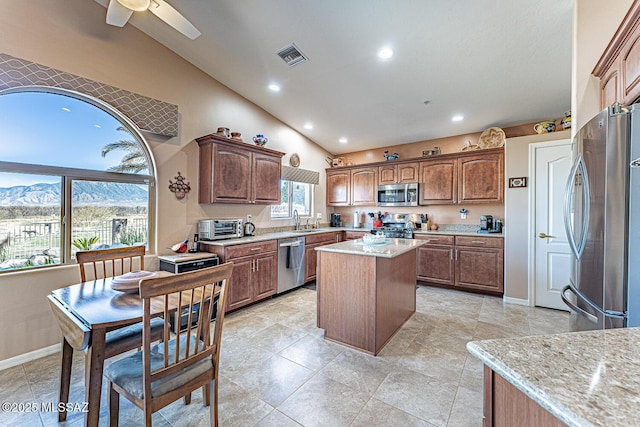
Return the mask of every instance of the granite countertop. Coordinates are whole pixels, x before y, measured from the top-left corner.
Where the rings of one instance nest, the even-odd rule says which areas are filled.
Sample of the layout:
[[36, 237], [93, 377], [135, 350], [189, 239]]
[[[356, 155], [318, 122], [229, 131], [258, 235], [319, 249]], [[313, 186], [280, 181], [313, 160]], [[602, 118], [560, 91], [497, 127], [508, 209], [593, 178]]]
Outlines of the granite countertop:
[[[323, 227], [325, 228], [306, 230], [273, 232], [249, 237], [245, 237], [233, 239], [227, 239], [212, 241], [200, 241], [201, 244], [219, 246], [229, 246], [284, 238], [299, 237], [316, 234], [344, 231], [371, 232], [371, 228], [337, 227]], [[494, 237], [504, 237], [503, 233], [499, 233], [483, 234], [477, 233], [478, 226], [466, 226], [446, 225], [438, 231], [427, 231], [415, 230], [414, 235], [450, 235], [471, 236]]]
[[309, 235], [328, 233], [347, 230], [342, 227], [331, 227], [329, 228], [323, 228], [306, 230], [292, 231], [276, 232], [241, 238], [210, 241], [201, 240], [199, 243], [201, 244], [219, 246], [229, 246], [249, 243], [253, 243], [270, 240], [297, 237], [303, 237]]
[[412, 239], [385, 238], [382, 244], [365, 244], [362, 239], [350, 240], [338, 243], [316, 247], [315, 251], [321, 251], [357, 255], [389, 258], [393, 258], [397, 256], [417, 248], [428, 242]]
[[560, 420], [570, 426], [623, 426], [638, 425], [638, 410], [640, 406], [640, 328], [625, 328], [516, 338], [469, 342], [466, 347], [472, 354]]

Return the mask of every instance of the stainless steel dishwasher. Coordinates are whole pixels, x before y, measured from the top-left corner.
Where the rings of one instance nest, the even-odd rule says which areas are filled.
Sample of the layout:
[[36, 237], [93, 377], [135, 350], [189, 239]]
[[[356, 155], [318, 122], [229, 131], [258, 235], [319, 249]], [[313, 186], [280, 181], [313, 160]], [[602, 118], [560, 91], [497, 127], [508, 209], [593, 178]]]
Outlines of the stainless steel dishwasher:
[[295, 237], [295, 238], [278, 239], [278, 274], [277, 293], [281, 293], [288, 290], [295, 288], [304, 284], [304, 261], [305, 241], [305, 237]]

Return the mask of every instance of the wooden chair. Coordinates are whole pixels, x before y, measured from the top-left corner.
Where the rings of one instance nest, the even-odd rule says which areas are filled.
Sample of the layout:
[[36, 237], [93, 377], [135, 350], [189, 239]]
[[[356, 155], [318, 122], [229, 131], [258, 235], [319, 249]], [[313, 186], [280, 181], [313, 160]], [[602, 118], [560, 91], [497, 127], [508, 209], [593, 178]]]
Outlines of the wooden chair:
[[[210, 425], [218, 426], [218, 375], [221, 337], [227, 297], [227, 285], [233, 269], [233, 263], [229, 262], [218, 266], [170, 276], [142, 280], [140, 284], [140, 295], [143, 301], [143, 350], [117, 361], [106, 368], [104, 374], [108, 381], [108, 394], [110, 426], [118, 426], [119, 398], [121, 394], [144, 411], [145, 425], [150, 427], [153, 413], [202, 386], [204, 404], [210, 406]], [[164, 322], [164, 342], [152, 346], [150, 334], [152, 315], [160, 311], [166, 320], [176, 307], [180, 307], [188, 313], [187, 325], [193, 325], [184, 331], [178, 331], [173, 339], [169, 339], [169, 320]], [[217, 306], [213, 338], [209, 330], [214, 306]], [[214, 403], [210, 405], [210, 393], [214, 395]], [[198, 315], [193, 315], [195, 307]]]
[[[78, 251], [75, 256], [80, 269], [81, 281], [95, 280], [124, 274], [128, 272], [144, 269], [145, 246], [131, 246], [126, 247], [98, 250]], [[128, 326], [113, 328], [107, 332], [105, 340], [105, 359], [142, 346], [142, 322]], [[73, 352], [73, 347], [63, 338], [61, 375], [59, 397], [59, 402], [68, 403]], [[152, 332], [153, 340], [160, 340], [162, 336], [162, 330], [165, 322], [159, 318], [152, 321]], [[59, 421], [66, 421], [66, 411], [59, 411]]]

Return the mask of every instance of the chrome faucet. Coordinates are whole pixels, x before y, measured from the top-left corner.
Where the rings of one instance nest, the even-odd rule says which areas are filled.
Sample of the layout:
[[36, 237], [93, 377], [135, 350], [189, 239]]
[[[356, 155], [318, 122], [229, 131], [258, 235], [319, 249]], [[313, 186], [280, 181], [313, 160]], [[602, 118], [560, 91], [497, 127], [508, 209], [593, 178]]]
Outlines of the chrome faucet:
[[293, 217], [295, 225], [295, 229], [296, 231], [300, 229], [300, 218], [297, 209], [294, 209], [293, 213]]

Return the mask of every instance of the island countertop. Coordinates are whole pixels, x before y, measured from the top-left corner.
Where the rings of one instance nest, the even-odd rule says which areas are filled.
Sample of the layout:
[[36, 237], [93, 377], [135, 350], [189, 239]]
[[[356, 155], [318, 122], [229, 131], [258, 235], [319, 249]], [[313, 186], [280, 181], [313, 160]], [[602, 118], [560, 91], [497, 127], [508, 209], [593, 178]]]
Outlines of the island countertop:
[[527, 337], [469, 342], [466, 348], [478, 359], [560, 420], [570, 426], [623, 426], [638, 425], [638, 410], [640, 406], [640, 328], [625, 328]]
[[392, 258], [417, 248], [429, 242], [413, 239], [386, 238], [382, 244], [365, 244], [362, 239], [350, 240], [333, 244], [316, 247], [315, 251], [322, 251], [347, 254], [369, 256], [377, 257]]

